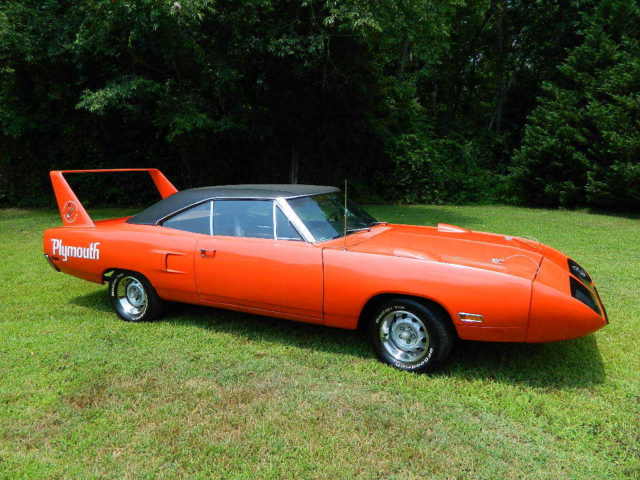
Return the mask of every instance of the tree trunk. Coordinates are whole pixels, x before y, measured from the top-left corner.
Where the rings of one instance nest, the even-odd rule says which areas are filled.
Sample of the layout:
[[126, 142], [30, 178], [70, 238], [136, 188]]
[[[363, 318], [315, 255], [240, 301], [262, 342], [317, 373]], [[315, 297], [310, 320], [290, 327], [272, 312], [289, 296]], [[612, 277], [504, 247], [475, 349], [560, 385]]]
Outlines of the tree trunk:
[[400, 62], [399, 69], [399, 74], [403, 74], [405, 70], [407, 62], [408, 62], [410, 54], [410, 43], [409, 39], [405, 39], [403, 43]]
[[498, 15], [496, 27], [497, 32], [498, 68], [498, 76], [495, 100], [495, 109], [494, 114], [490, 122], [489, 129], [494, 127], [497, 133], [501, 131], [504, 106], [507, 90], [505, 48], [504, 17], [505, 13], [505, 2], [503, 0], [498, 3]]
[[291, 150], [290, 176], [289, 174], [291, 184], [298, 184], [298, 177], [299, 161], [297, 151], [294, 145], [293, 147], [292, 145]]

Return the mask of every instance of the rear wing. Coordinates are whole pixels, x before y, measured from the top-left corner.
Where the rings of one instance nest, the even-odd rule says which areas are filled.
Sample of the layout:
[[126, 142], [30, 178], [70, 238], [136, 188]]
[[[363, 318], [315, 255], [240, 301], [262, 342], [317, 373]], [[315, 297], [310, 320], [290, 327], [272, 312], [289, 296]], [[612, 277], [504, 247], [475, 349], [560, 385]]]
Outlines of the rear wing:
[[64, 177], [64, 173], [95, 173], [118, 172], [133, 172], [144, 171], [148, 172], [162, 198], [169, 197], [178, 191], [174, 185], [168, 180], [160, 170], [152, 168], [133, 168], [129, 169], [101, 169], [79, 170], [59, 170], [50, 172], [50, 176], [60, 215], [63, 222], [64, 226], [77, 227], [95, 227], [94, 223]]

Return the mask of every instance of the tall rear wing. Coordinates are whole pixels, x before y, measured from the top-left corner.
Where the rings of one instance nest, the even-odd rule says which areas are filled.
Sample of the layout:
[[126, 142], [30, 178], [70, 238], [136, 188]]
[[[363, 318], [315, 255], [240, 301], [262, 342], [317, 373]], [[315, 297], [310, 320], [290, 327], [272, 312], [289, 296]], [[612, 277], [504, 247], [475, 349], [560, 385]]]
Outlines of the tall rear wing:
[[75, 227], [95, 227], [94, 223], [64, 177], [64, 173], [95, 173], [118, 172], [148, 172], [162, 198], [169, 197], [178, 191], [174, 185], [168, 180], [160, 170], [152, 168], [133, 168], [129, 169], [100, 169], [78, 170], [59, 170], [50, 172], [50, 176], [60, 215], [63, 222], [64, 226]]

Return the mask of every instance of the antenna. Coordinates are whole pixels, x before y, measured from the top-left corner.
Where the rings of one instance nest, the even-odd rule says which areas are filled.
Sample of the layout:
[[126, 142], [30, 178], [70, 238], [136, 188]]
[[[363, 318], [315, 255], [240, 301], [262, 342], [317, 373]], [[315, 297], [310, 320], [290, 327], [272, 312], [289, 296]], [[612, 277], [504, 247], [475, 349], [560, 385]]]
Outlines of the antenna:
[[344, 228], [343, 235], [343, 240], [344, 244], [343, 249], [346, 250], [346, 246], [347, 224], [347, 180], [345, 177], [344, 184], [344, 210], [343, 214], [344, 218], [343, 224]]

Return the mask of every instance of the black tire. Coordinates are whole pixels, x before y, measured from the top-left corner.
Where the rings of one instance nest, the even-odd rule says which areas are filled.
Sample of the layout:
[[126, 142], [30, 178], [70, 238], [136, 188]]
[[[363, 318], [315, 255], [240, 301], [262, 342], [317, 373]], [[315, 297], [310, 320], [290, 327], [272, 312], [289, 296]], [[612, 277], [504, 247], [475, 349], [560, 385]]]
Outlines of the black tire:
[[381, 303], [373, 312], [368, 325], [369, 337], [375, 352], [382, 362], [401, 370], [419, 373], [427, 372], [432, 370], [449, 356], [456, 338], [455, 332], [447, 315], [438, 308], [411, 299], [399, 297]]
[[121, 319], [131, 322], [136, 322], [151, 321], [158, 318], [163, 314], [165, 306], [164, 301], [158, 296], [156, 291], [147, 279], [142, 275], [136, 272], [128, 271], [116, 271], [111, 276], [109, 282], [109, 295], [113, 308]]

